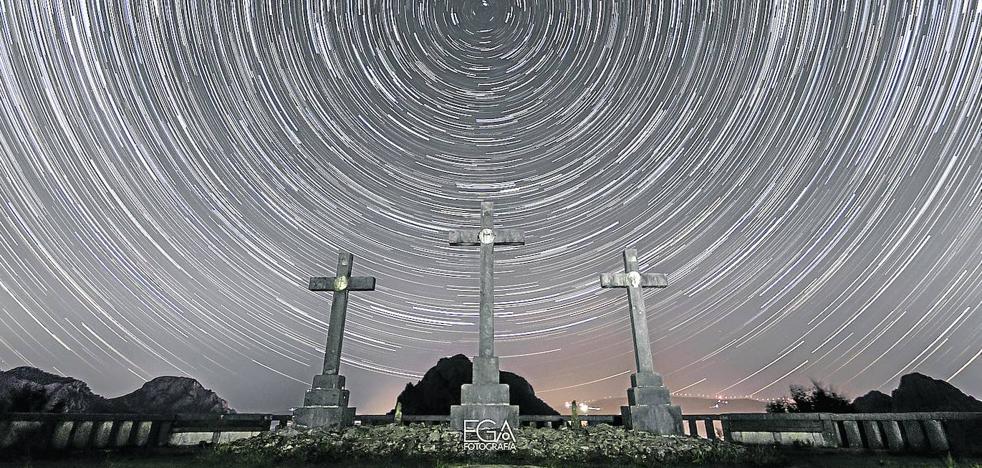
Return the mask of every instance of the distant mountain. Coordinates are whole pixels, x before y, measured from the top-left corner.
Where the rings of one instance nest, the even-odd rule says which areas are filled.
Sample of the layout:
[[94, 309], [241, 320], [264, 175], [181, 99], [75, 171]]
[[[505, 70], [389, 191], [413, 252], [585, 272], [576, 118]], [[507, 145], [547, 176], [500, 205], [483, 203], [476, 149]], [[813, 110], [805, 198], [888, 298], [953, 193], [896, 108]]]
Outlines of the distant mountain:
[[0, 373], [0, 412], [97, 413], [167, 414], [172, 413], [234, 413], [227, 402], [192, 378], [164, 376], [153, 379], [135, 391], [119, 397], [108, 399], [93, 393], [86, 383], [77, 379], [51, 374], [32, 367], [20, 367]]
[[[454, 356], [441, 358], [434, 367], [430, 368], [416, 385], [409, 383], [396, 399], [400, 402], [403, 415], [449, 415], [451, 405], [460, 404], [460, 389], [462, 384], [472, 383], [472, 363], [466, 356], [459, 354]], [[509, 385], [509, 395], [511, 404], [520, 406], [520, 415], [559, 415], [556, 411], [536, 396], [532, 387], [527, 380], [511, 372], [500, 371], [500, 382]]]
[[872, 391], [854, 400], [853, 405], [857, 412], [879, 413], [884, 412], [931, 412], [938, 411], [961, 412], [982, 412], [982, 402], [962, 392], [957, 388], [942, 380], [936, 379], [917, 373], [913, 373], [902, 376], [898, 387], [890, 396], [878, 391]]

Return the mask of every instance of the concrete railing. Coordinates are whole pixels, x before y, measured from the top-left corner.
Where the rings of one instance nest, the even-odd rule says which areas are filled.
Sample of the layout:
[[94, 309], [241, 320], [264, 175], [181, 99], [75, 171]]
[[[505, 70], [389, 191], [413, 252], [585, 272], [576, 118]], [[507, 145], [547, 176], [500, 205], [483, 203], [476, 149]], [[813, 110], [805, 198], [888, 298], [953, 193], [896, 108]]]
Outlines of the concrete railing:
[[137, 447], [192, 446], [210, 443], [221, 443], [252, 436], [271, 429], [272, 425], [285, 425], [284, 417], [265, 414], [186, 414], [164, 415], [101, 414], [21, 413], [0, 413], [0, 450], [47, 450], [132, 448]]
[[[815, 413], [789, 414], [746, 413], [738, 414], [696, 414], [683, 416], [685, 434], [696, 437], [723, 440], [745, 444], [790, 445], [837, 449], [982, 453], [982, 413], [879, 413], [845, 414]], [[226, 442], [255, 435], [272, 429], [285, 427], [292, 416], [261, 414], [187, 414], [167, 415], [0, 413], [0, 450], [33, 450], [100, 449], [144, 447], [187, 446]], [[558, 428], [570, 424], [571, 416], [527, 416], [519, 416], [522, 426]], [[584, 427], [602, 424], [618, 426], [622, 424], [620, 415], [582, 415], [577, 418]], [[403, 415], [402, 424], [421, 423], [435, 425], [449, 424], [449, 415]], [[356, 415], [355, 424], [363, 426], [395, 423], [394, 415]]]
[[966, 453], [982, 451], [982, 413], [928, 412], [924, 413], [867, 413], [845, 414], [818, 413], [778, 414], [720, 414], [721, 432], [726, 440], [743, 444], [799, 445], [826, 448], [838, 448], [862, 450], [879, 450], [920, 452], [924, 451], [939, 452], [951, 451]]
[[683, 414], [683, 430], [686, 435], [714, 440], [729, 440], [724, 427], [724, 420], [721, 415], [715, 414]]

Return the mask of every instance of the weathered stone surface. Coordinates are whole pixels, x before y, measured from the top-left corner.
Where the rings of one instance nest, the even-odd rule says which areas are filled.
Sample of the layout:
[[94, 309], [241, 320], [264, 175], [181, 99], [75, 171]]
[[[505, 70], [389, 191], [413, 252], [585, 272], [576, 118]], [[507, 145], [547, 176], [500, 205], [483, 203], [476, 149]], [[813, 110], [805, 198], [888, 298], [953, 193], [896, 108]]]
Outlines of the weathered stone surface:
[[135, 429], [136, 433], [134, 437], [134, 444], [139, 447], [145, 447], [149, 441], [150, 432], [151, 432], [153, 423], [149, 421], [143, 421], [138, 424]]
[[[460, 354], [450, 357], [442, 358], [424, 374], [423, 378], [416, 384], [408, 384], [397, 398], [405, 415], [450, 415], [450, 406], [461, 404], [461, 389], [463, 385], [472, 383], [473, 375], [471, 361], [466, 356]], [[518, 405], [522, 414], [531, 415], [556, 415], [560, 414], [536, 396], [533, 387], [522, 377], [507, 371], [501, 371], [499, 381], [508, 386], [509, 394], [508, 401], [512, 404]]]
[[863, 448], [860, 430], [857, 421], [846, 420], [848, 421], [843, 421], [843, 426], [845, 434], [845, 438], [849, 448]]
[[507, 384], [463, 384], [461, 387], [461, 400], [462, 404], [509, 404], [509, 389]]
[[293, 420], [295, 425], [306, 428], [321, 428], [331, 430], [335, 430], [350, 426], [353, 422], [356, 408], [350, 407], [324, 406], [307, 406], [294, 409], [293, 414]]
[[924, 430], [928, 443], [929, 449], [938, 452], [944, 452], [949, 450], [950, 448], [944, 429], [939, 421], [935, 420], [927, 420], [922, 422], [924, 423]]
[[904, 444], [899, 425], [897, 421], [882, 421], [883, 433], [887, 442], [888, 449], [895, 451], [903, 450]]
[[72, 437], [71, 445], [76, 448], [84, 448], [88, 446], [89, 439], [93, 428], [93, 422], [89, 421], [80, 421], [82, 422], [77, 422]]
[[632, 387], [660, 387], [664, 386], [662, 377], [658, 374], [649, 372], [639, 372], [631, 375], [630, 379]]
[[862, 421], [863, 428], [867, 436], [867, 448], [874, 450], [879, 450], [885, 448], [885, 442], [883, 438], [882, 432], [877, 421], [869, 420], [866, 421]]
[[927, 445], [927, 441], [920, 422], [916, 420], [908, 420], [902, 422], [906, 436], [907, 443], [911, 449], [918, 451], [926, 449]]
[[628, 396], [628, 402], [629, 406], [640, 405], [663, 405], [671, 403], [669, 390], [663, 386], [661, 387], [632, 387], [627, 390]]
[[131, 437], [134, 427], [134, 423], [131, 421], [124, 421], [115, 423], [119, 425], [116, 435], [114, 446], [117, 447], [124, 447], [129, 445], [129, 441]]
[[473, 372], [472, 381], [476, 384], [498, 384], [500, 380], [499, 362], [497, 357], [476, 356], [473, 360]]
[[59, 450], [67, 447], [69, 443], [69, 439], [74, 423], [70, 421], [56, 422], [56, 424], [51, 443], [52, 447]]
[[495, 422], [491, 427], [501, 427], [506, 420], [511, 428], [519, 427], [519, 408], [517, 405], [501, 404], [463, 404], [452, 406], [450, 412], [450, 421], [452, 430], [459, 431], [463, 429], [463, 422], [467, 420], [472, 420], [481, 421], [487, 419], [491, 420]]
[[96, 448], [105, 448], [109, 446], [113, 423], [112, 421], [101, 421], [95, 425], [95, 435], [93, 439], [93, 446]]
[[325, 375], [322, 374], [314, 376], [312, 388], [337, 389], [345, 388], [345, 377], [341, 375]]
[[670, 405], [638, 405], [634, 406], [622, 406], [621, 411], [624, 426], [629, 429], [649, 432], [661, 435], [681, 435], [683, 432], [681, 411], [679, 407]]
[[349, 399], [349, 391], [345, 389], [327, 388], [328, 389], [321, 388], [309, 390], [305, 393], [304, 406], [347, 406]]

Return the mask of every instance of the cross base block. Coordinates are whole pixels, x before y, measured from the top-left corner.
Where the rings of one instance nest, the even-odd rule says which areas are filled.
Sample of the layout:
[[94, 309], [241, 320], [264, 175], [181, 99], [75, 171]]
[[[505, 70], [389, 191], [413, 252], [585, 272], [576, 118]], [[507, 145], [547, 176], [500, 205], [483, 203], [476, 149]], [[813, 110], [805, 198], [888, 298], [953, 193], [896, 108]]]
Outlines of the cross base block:
[[475, 384], [499, 384], [499, 361], [497, 357], [477, 356], [473, 358], [472, 376], [473, 376], [472, 382]]
[[510, 404], [509, 389], [508, 384], [463, 384], [461, 387], [461, 404]]
[[306, 391], [304, 401], [304, 406], [332, 406], [347, 407], [349, 399], [349, 391], [346, 389], [322, 388], [316, 388]]
[[[464, 429], [464, 421], [478, 421], [491, 420], [495, 424], [489, 425], [482, 425], [482, 427], [487, 429], [494, 428], [501, 428], [506, 421], [511, 428], [519, 428], [519, 407], [516, 405], [507, 404], [472, 404], [452, 405], [450, 409], [450, 422], [452, 430], [461, 431]], [[468, 427], [473, 427], [476, 423], [471, 423]]]
[[295, 425], [306, 428], [319, 428], [331, 430], [339, 430], [352, 425], [355, 417], [355, 408], [351, 407], [333, 406], [306, 406], [293, 409], [293, 420]]
[[660, 405], [643, 405], [621, 406], [622, 422], [627, 429], [648, 432], [661, 435], [682, 435], [683, 431], [681, 411], [679, 407], [667, 404]]

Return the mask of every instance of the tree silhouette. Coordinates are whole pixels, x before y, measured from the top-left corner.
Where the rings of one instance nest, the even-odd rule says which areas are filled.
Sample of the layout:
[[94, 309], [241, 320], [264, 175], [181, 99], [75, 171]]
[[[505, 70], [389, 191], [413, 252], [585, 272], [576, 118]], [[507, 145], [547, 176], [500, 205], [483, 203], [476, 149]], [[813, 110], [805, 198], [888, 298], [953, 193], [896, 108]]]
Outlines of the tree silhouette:
[[852, 413], [856, 411], [848, 398], [838, 393], [830, 386], [826, 387], [817, 381], [812, 381], [812, 387], [808, 388], [796, 385], [790, 385], [791, 397], [777, 400], [767, 404], [766, 409], [767, 413], [813, 413], [817, 412], [840, 413]]

